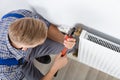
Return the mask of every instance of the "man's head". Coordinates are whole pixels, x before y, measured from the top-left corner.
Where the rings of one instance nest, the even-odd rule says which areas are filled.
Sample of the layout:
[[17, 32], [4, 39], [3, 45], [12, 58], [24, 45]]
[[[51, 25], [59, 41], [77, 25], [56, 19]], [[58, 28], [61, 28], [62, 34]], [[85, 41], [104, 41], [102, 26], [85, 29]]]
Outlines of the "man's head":
[[19, 47], [20, 48], [27, 47], [25, 48], [30, 47], [34, 47], [40, 44], [42, 44], [45, 40], [47, 36], [47, 28], [44, 22], [40, 20], [32, 18], [23, 18], [18, 20], [17, 20], [10, 25], [8, 32], [10, 40], [13, 46], [17, 48]]

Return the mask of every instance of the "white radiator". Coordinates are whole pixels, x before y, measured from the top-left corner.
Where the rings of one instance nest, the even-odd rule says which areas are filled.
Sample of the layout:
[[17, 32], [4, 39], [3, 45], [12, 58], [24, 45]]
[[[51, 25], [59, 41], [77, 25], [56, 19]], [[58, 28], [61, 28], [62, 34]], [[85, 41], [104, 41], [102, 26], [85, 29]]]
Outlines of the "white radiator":
[[120, 78], [120, 45], [119, 45], [108, 40], [104, 39], [100, 37], [90, 33], [84, 30], [83, 30], [79, 38], [80, 39], [79, 44], [79, 48], [78, 57], [79, 61], [87, 65], [99, 70], [111, 75], [115, 77]]

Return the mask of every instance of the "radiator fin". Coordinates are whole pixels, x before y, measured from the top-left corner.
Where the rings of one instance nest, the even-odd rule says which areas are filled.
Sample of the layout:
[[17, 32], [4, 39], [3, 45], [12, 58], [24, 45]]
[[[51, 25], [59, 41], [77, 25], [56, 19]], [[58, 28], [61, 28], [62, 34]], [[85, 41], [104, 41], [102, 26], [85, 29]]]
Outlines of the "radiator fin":
[[90, 36], [89, 34], [87, 39], [93, 42], [95, 42], [95, 43], [108, 48], [118, 52], [120, 52], [120, 47], [116, 46], [117, 45], [110, 43], [112, 42], [109, 42], [106, 40], [101, 39], [97, 37], [94, 35], [95, 36], [91, 35]]
[[90, 33], [84, 30], [83, 30], [79, 38], [80, 38], [79, 44], [78, 59], [81, 62], [87, 65], [99, 70], [115, 77], [120, 79], [120, 56], [119, 51], [120, 53], [120, 49], [119, 45], [108, 40], [104, 39], [100, 37]]

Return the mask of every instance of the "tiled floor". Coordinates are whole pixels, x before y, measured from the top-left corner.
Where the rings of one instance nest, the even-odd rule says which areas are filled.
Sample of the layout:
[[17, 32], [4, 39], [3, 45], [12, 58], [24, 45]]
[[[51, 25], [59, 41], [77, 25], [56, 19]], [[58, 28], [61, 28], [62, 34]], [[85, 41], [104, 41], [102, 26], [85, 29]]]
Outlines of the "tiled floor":
[[[120, 79], [117, 79], [109, 75], [97, 70], [87, 66], [79, 62], [77, 62], [77, 59], [73, 57], [70, 57], [69, 60], [68, 64], [66, 65], [68, 66], [66, 66], [60, 70], [59, 71], [57, 76], [56, 77], [55, 76], [53, 80], [120, 80]], [[52, 63], [52, 62], [49, 64], [45, 65], [40, 63], [35, 60], [35, 64], [39, 70], [40, 70], [44, 73], [43, 74], [47, 73], [47, 72], [49, 69]], [[52, 61], [54, 57], [55, 56], [52, 56]]]

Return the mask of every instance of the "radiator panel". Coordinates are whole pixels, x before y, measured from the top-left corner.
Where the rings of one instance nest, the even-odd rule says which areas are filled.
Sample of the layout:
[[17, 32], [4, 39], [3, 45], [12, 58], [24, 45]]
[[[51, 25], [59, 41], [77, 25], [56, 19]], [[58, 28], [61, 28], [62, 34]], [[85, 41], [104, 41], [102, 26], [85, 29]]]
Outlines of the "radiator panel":
[[[113, 48], [112, 49], [101, 45], [96, 43], [93, 41], [88, 40], [88, 35], [86, 34], [91, 34], [86, 32], [87, 31], [82, 31], [81, 36], [78, 38], [80, 38], [79, 45], [79, 52], [78, 57], [79, 61], [87, 65], [97, 69], [111, 75], [115, 77], [120, 78], [120, 54], [119, 51], [118, 53], [119, 49], [116, 50], [112, 50]], [[118, 47], [119, 48], [119, 45], [112, 43], [110, 43], [111, 42], [104, 39], [101, 40], [106, 41], [107, 41], [107, 42], [111, 44]], [[104, 42], [103, 44], [105, 44]], [[115, 48], [116, 49], [116, 47]]]

